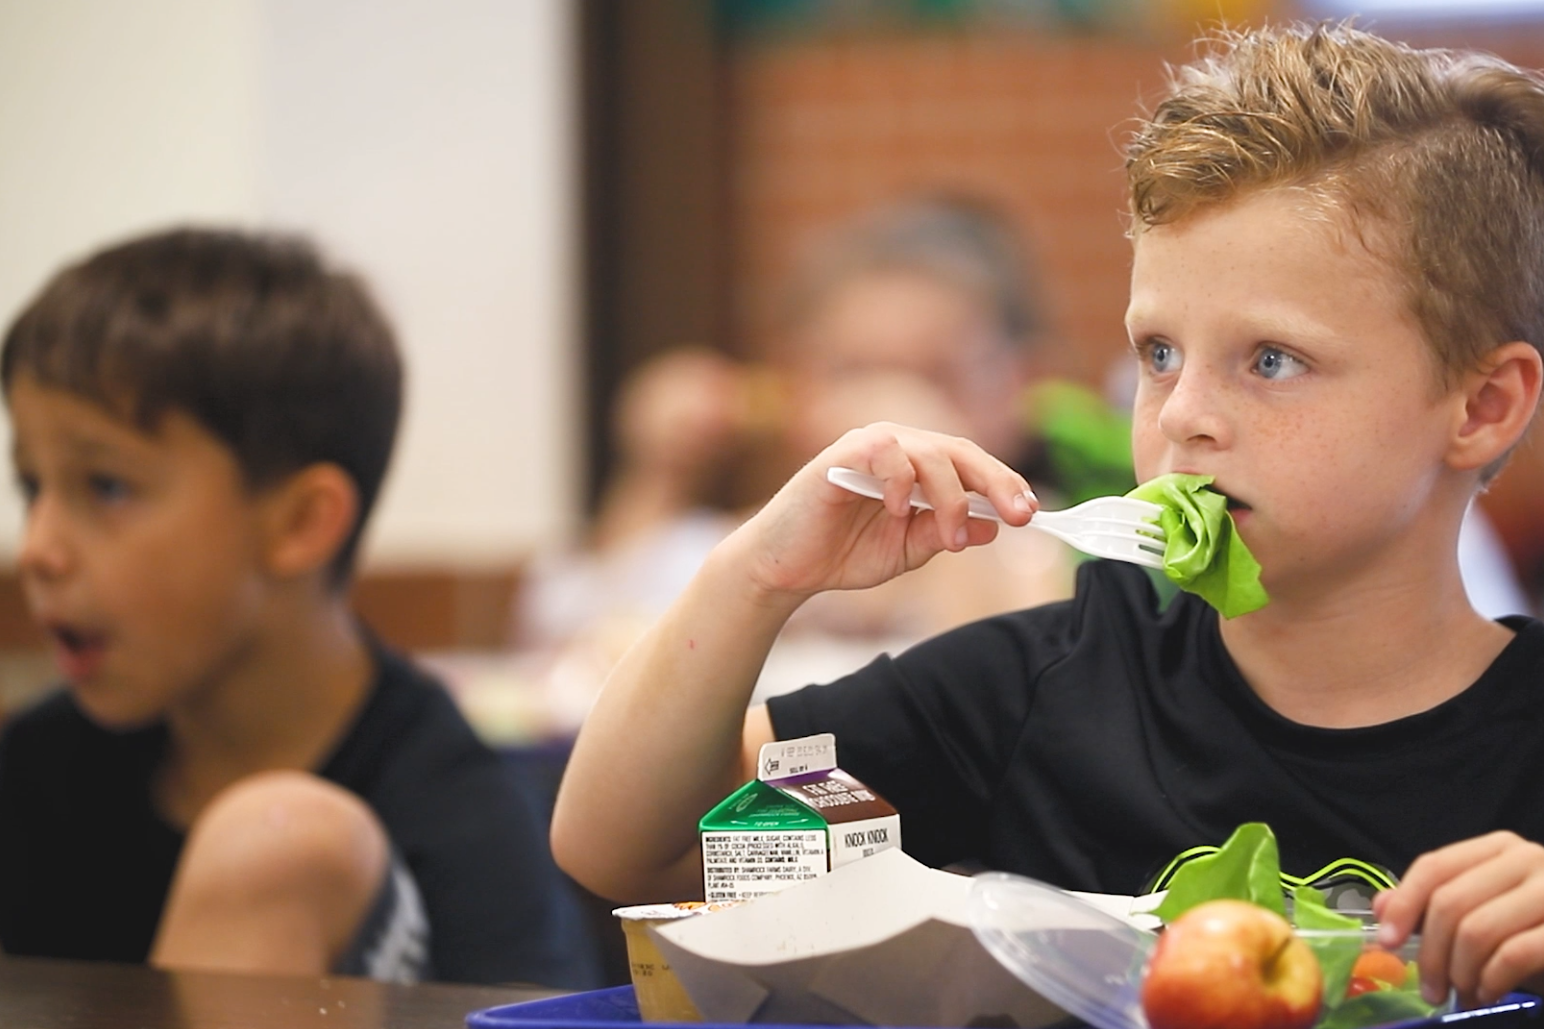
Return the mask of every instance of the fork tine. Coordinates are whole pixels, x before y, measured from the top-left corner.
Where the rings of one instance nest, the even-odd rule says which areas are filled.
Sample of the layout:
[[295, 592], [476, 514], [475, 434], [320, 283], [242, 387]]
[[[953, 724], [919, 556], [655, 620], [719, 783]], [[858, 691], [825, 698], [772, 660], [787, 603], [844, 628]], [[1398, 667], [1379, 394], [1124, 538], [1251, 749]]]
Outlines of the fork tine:
[[1162, 509], [1161, 505], [1136, 498], [1120, 496], [1095, 497], [1068, 509], [1068, 512], [1090, 512], [1102, 508], [1123, 510], [1156, 516]]
[[[1096, 518], [1083, 518], [1084, 522], [1100, 529], [1116, 529], [1125, 532], [1135, 532], [1161, 540], [1165, 538], [1164, 530], [1158, 524], [1143, 520], [1139, 521], [1124, 519], [1098, 517]], [[1053, 514], [1061, 514], [1066, 512], [1049, 512]]]
[[1137, 534], [1127, 531], [1118, 531], [1100, 528], [1079, 530], [1075, 534], [1081, 538], [1094, 539], [1104, 539], [1129, 542], [1137, 546], [1156, 548], [1160, 553], [1166, 542], [1162, 537], [1154, 537]]

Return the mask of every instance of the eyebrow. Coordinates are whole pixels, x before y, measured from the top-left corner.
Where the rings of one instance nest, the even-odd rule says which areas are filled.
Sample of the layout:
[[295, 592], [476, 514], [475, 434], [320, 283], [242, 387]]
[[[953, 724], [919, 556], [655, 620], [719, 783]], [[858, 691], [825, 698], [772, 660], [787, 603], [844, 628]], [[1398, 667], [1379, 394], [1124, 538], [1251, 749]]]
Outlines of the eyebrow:
[[93, 439], [82, 439], [71, 437], [68, 441], [70, 448], [79, 456], [87, 458], [97, 458], [107, 456], [117, 457], [122, 455], [122, 448]]
[[[123, 447], [96, 439], [77, 435], [72, 432], [64, 440], [72, 458], [85, 461], [91, 461], [105, 459], [123, 459], [133, 456], [126, 453]], [[10, 450], [13, 467], [20, 465], [22, 457], [22, 438], [19, 434], [13, 436]]]

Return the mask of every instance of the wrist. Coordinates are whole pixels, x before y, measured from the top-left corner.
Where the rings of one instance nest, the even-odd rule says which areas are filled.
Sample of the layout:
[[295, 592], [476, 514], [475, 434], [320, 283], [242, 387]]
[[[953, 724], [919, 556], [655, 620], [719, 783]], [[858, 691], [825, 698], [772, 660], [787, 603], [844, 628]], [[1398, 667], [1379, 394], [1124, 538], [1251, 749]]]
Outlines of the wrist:
[[811, 593], [781, 587], [759, 575], [755, 544], [747, 523], [734, 531], [711, 552], [698, 577], [713, 596], [725, 602], [741, 604], [750, 609], [784, 620], [791, 616], [809, 597]]

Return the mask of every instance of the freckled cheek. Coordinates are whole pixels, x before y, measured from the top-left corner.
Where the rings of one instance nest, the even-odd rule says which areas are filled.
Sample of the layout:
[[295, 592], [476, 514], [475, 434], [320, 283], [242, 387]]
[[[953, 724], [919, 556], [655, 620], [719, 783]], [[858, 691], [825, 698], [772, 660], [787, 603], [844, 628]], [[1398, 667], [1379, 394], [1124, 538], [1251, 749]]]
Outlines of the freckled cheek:
[[1340, 488], [1341, 469], [1346, 455], [1344, 439], [1332, 429], [1312, 419], [1295, 418], [1267, 427], [1261, 427], [1256, 434], [1256, 452], [1264, 468], [1270, 469], [1270, 478], [1278, 493], [1305, 499], [1316, 498]]
[[1374, 515], [1383, 499], [1405, 477], [1411, 448], [1407, 425], [1380, 423], [1376, 420], [1344, 421], [1304, 419], [1291, 426], [1285, 426], [1273, 444], [1281, 456], [1277, 478], [1276, 496], [1290, 500], [1299, 530], [1309, 534], [1333, 533]]

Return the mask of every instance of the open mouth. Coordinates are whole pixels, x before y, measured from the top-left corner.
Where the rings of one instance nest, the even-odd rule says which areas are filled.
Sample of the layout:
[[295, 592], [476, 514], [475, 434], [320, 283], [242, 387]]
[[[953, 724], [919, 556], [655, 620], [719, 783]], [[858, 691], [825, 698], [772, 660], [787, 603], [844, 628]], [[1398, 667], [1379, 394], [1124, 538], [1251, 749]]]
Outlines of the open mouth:
[[1252, 506], [1244, 502], [1213, 485], [1208, 487], [1213, 491], [1223, 496], [1226, 501], [1226, 508], [1230, 513], [1248, 511], [1252, 510]]
[[75, 626], [54, 623], [48, 626], [48, 631], [55, 644], [55, 655], [65, 675], [72, 679], [82, 678], [92, 673], [99, 666], [106, 649], [106, 634], [85, 630]]

